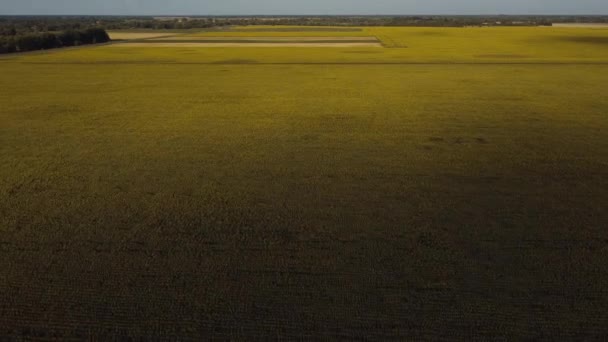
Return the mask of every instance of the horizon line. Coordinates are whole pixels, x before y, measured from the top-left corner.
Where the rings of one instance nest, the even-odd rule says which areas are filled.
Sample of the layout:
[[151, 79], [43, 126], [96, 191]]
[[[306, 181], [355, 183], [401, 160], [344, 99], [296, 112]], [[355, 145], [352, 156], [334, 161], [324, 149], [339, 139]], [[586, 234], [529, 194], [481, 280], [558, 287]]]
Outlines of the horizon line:
[[33, 13], [31, 14], [0, 14], [0, 17], [23, 16], [94, 16], [133, 17], [352, 17], [356, 16], [373, 17], [400, 17], [423, 16], [544, 16], [548, 17], [553, 16], [592, 17], [607, 17], [608, 13], [604, 14], [577, 14], [555, 13], [544, 14], [538, 13], [498, 13], [470, 14], [462, 13], [458, 14], [422, 13], [400, 14], [384, 14], [380, 13], [372, 14], [62, 14], [58, 13], [48, 14], [39, 14]]

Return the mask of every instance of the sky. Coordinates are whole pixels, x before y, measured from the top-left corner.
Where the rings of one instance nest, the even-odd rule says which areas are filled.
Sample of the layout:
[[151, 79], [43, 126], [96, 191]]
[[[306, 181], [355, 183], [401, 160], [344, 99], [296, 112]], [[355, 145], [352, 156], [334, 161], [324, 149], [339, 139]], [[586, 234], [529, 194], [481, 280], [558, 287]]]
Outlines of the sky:
[[277, 15], [284, 14], [301, 15], [324, 14], [378, 14], [395, 15], [434, 14], [599, 14], [608, 15], [608, 0], [0, 0], [0, 15], [31, 14], [50, 15], [54, 14], [79, 15], [170, 15]]

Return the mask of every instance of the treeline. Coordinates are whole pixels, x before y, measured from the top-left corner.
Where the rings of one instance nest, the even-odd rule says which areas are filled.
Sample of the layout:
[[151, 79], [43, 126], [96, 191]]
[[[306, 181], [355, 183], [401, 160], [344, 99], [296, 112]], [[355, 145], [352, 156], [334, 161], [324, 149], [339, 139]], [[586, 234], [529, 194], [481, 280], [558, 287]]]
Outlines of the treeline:
[[314, 26], [417, 26], [440, 27], [491, 26], [528, 26], [551, 25], [555, 22], [608, 22], [608, 16], [542, 16], [520, 15], [470, 16], [463, 15], [453, 16], [430, 15], [426, 16], [388, 16], [377, 15], [373, 16], [227, 16], [153, 17], [117, 16], [0, 16], [0, 37], [59, 32], [68, 31], [79, 31], [98, 27], [110, 30], [125, 29], [148, 29], [152, 30], [167, 29], [220, 29], [225, 26], [252, 25], [291, 25]]
[[595, 23], [608, 24], [608, 16], [597, 15], [595, 16], [552, 16], [551, 18], [553, 23]]
[[496, 17], [488, 16], [353, 16], [349, 17], [341, 16], [321, 16], [317, 17], [267, 17], [245, 18], [235, 18], [217, 19], [218, 22], [226, 21], [233, 25], [290, 25], [313, 26], [397, 26], [452, 27], [479, 26], [528, 26], [551, 25], [551, 21], [546, 18], [535, 17], [495, 16]]
[[6, 35], [13, 31], [19, 34], [49, 32], [59, 32], [73, 30], [83, 30], [89, 28], [100, 27], [105, 28], [104, 24], [111, 21], [124, 22], [126, 18], [120, 17], [103, 17], [81, 16], [0, 16], [0, 35]]
[[24, 52], [29, 51], [42, 50], [82, 45], [109, 42], [110, 38], [105, 29], [92, 27], [80, 30], [71, 29], [59, 32], [32, 32], [20, 34], [14, 28], [9, 30], [0, 36], [0, 53]]
[[528, 26], [551, 25], [551, 19], [546, 17], [510, 16], [315, 16], [311, 17], [289, 16], [257, 16], [255, 17], [167, 17], [145, 18], [127, 18], [123, 21], [110, 20], [102, 24], [108, 29], [177, 29], [220, 28], [224, 26], [259, 25], [286, 25], [309, 26], [412, 26], [445, 27], [486, 26]]

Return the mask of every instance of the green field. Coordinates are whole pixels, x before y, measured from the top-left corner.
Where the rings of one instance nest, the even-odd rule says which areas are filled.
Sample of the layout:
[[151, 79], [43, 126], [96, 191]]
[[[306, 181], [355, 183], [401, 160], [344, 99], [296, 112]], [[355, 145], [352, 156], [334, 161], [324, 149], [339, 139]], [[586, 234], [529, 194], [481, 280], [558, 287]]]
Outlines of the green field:
[[351, 30], [246, 27], [224, 32], [178, 33], [182, 37], [378, 37], [384, 47], [233, 47], [129, 47], [128, 43], [0, 57], [0, 334], [17, 339], [163, 337], [169, 339], [224, 338], [461, 339], [602, 339], [608, 332], [608, 30], [587, 28], [366, 28]]

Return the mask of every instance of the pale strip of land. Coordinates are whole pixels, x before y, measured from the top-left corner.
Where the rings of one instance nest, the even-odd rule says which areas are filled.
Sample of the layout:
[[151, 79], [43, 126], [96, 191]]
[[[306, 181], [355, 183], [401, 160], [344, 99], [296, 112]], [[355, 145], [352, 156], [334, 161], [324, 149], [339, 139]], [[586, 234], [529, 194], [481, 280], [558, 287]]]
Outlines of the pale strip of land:
[[112, 45], [112, 47], [280, 47], [356, 47], [383, 47], [381, 43], [377, 42], [360, 42], [338, 43], [279, 43], [281, 42], [273, 43], [221, 43], [205, 42], [195, 43], [191, 42], [185, 43], [157, 43], [135, 42], [127, 43]]
[[275, 41], [279, 42], [284, 41], [291, 41], [289, 42], [298, 41], [334, 41], [338, 40], [357, 41], [369, 42], [370, 41], [378, 41], [377, 37], [360, 37], [362, 36], [354, 37], [343, 36], [335, 37], [331, 36], [317, 37], [274, 37], [262, 36], [256, 37], [250, 36], [238, 37], [216, 36], [211, 37], [189, 36], [178, 36], [176, 37], [166, 37], [151, 39], [155, 41], [174, 40], [188, 40], [190, 41], [195, 40], [203, 42], [208, 41], [223, 40], [232, 39], [240, 41], [253, 41], [258, 40]]
[[151, 32], [149, 33], [133, 32], [108, 31], [109, 36], [113, 40], [132, 40], [147, 39], [156, 38], [169, 37], [175, 35], [175, 33], [167, 33]]
[[553, 23], [552, 27], [557, 27], [576, 28], [608, 28], [608, 23]]

